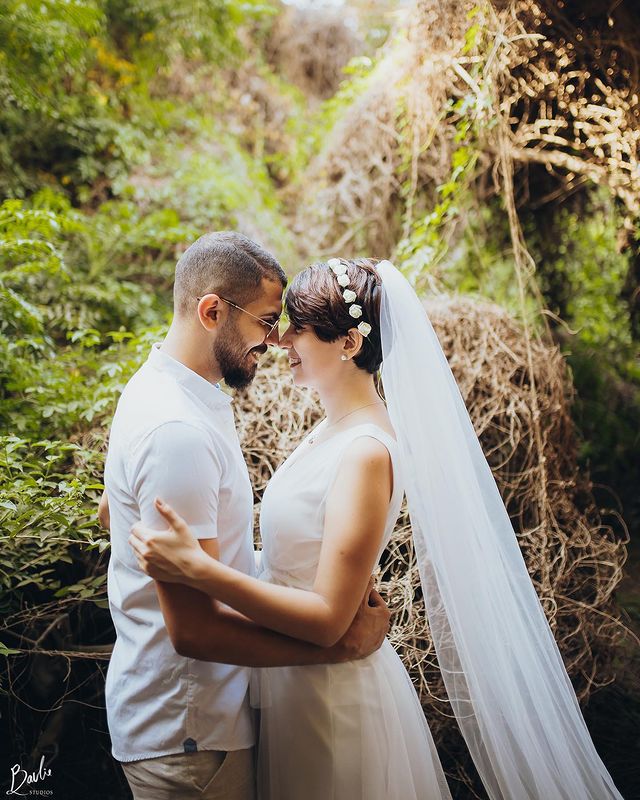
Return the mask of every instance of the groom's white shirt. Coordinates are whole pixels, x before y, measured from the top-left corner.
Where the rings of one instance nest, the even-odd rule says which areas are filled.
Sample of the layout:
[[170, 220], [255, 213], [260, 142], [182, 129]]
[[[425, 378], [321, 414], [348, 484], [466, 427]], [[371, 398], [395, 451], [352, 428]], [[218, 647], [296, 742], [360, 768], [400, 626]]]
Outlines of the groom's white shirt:
[[111, 430], [104, 479], [109, 499], [112, 548], [108, 574], [109, 602], [117, 636], [106, 679], [106, 701], [113, 756], [120, 761], [131, 761], [198, 749], [235, 750], [253, 746], [254, 736], [248, 700], [249, 668], [197, 661], [177, 655], [168, 636], [153, 581], [140, 570], [128, 541], [131, 527], [138, 518], [152, 527], [167, 528], [153, 505], [158, 495], [171, 504], [187, 521], [198, 538], [219, 538], [220, 561], [252, 575], [255, 568], [252, 537], [252, 490], [236, 432], [229, 396], [154, 345], [147, 361], [127, 384], [118, 404]]

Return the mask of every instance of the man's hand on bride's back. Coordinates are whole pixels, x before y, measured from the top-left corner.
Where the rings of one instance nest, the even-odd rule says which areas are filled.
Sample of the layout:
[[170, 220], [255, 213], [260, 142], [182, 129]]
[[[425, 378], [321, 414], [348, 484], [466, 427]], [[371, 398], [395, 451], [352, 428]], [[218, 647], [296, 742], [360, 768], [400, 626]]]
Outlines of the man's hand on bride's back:
[[353, 621], [349, 629], [335, 647], [337, 649], [339, 658], [345, 661], [365, 658], [377, 650], [381, 645], [389, 630], [390, 622], [390, 612], [386, 604], [380, 595], [373, 587], [373, 578], [371, 578], [364, 596]]

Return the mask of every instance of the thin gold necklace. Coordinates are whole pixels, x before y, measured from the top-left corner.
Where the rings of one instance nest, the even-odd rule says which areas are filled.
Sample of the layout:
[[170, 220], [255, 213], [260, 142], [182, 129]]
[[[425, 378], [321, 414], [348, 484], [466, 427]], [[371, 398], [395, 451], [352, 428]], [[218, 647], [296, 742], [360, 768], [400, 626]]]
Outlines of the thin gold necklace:
[[[379, 404], [384, 404], [382, 400], [374, 402], [355, 409], [342, 416], [337, 420], [333, 423], [325, 428], [325, 431], [333, 427], [341, 421], [347, 417], [360, 410]], [[313, 444], [316, 439], [316, 434], [313, 434], [307, 441], [309, 445]]]

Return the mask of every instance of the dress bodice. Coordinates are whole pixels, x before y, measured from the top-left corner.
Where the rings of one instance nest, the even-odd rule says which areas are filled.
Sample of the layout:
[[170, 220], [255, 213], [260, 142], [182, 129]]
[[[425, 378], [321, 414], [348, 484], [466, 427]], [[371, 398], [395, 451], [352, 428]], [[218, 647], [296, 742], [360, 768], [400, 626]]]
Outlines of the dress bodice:
[[399, 513], [403, 495], [403, 485], [398, 445], [395, 439], [380, 427], [372, 423], [365, 423], [347, 428], [316, 444], [309, 444], [309, 438], [318, 434], [326, 425], [326, 418], [312, 431], [274, 473], [263, 495], [260, 519], [260, 526], [263, 548], [260, 577], [265, 580], [306, 589], [312, 589], [319, 561], [324, 529], [325, 505], [342, 457], [348, 445], [360, 436], [370, 436], [383, 443], [391, 455], [393, 473], [393, 489], [388, 511], [385, 529], [378, 555], [378, 560], [391, 536]]

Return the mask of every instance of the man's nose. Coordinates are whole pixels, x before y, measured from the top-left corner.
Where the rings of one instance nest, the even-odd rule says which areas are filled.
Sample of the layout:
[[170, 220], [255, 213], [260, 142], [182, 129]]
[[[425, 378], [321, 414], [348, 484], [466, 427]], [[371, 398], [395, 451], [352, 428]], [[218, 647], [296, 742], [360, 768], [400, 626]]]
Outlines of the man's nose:
[[280, 339], [278, 325], [276, 325], [273, 330], [269, 332], [265, 338], [265, 344], [273, 346], [278, 346], [280, 343]]

